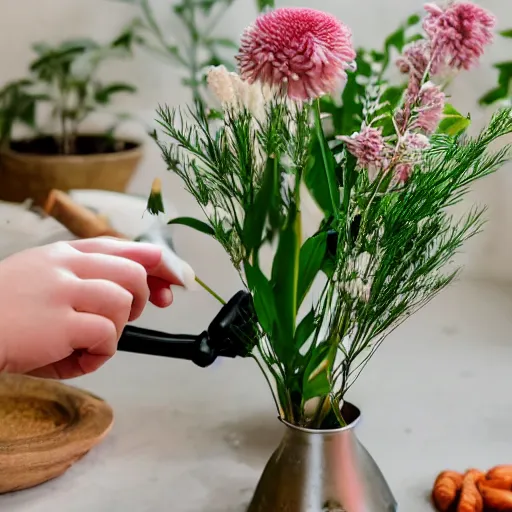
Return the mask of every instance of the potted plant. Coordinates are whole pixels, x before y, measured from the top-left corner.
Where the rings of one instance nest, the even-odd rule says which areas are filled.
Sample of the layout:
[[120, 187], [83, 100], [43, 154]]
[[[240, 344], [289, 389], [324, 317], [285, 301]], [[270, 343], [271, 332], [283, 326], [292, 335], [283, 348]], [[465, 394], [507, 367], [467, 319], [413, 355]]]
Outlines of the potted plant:
[[[130, 55], [134, 36], [129, 30], [125, 30], [109, 44], [101, 44], [89, 39], [65, 41], [55, 46], [42, 43], [34, 45], [35, 58], [30, 65], [30, 76], [7, 84], [0, 91], [0, 199], [20, 202], [30, 198], [41, 205], [51, 189], [57, 188], [65, 191], [75, 188], [90, 188], [124, 191], [142, 155], [140, 142], [116, 137], [114, 133], [118, 123], [126, 116], [118, 115], [113, 125], [103, 132], [84, 134], [81, 130], [82, 123], [91, 115], [108, 106], [114, 96], [120, 93], [135, 93], [135, 86], [122, 82], [104, 83], [97, 76], [101, 66], [116, 58], [124, 58]], [[43, 129], [40, 119], [43, 108], [50, 114], [49, 130]], [[14, 130], [20, 126], [30, 130], [29, 135], [22, 138], [14, 138]]]
[[[221, 104], [217, 124], [211, 123], [200, 101], [186, 113], [164, 106], [157, 111], [162, 133], [154, 134], [168, 168], [178, 175], [202, 208], [206, 219], [176, 218], [171, 223], [187, 225], [215, 238], [224, 248], [253, 297], [258, 333], [252, 355], [269, 383], [285, 433], [281, 444], [268, 462], [249, 507], [250, 512], [288, 511], [388, 512], [397, 510], [395, 499], [376, 463], [358, 440], [354, 430], [362, 412], [348, 400], [351, 387], [388, 334], [456, 279], [460, 270], [452, 266], [452, 257], [483, 225], [483, 209], [473, 208], [459, 219], [449, 209], [466, 195], [472, 183], [498, 170], [509, 159], [509, 147], [491, 149], [497, 139], [512, 132], [512, 109], [498, 109], [487, 127], [473, 138], [466, 133], [470, 120], [449, 104], [443, 88], [447, 78], [475, 65], [492, 39], [495, 21], [492, 15], [474, 4], [452, 2], [445, 8], [429, 3], [421, 23], [423, 34], [405, 44], [396, 64], [408, 83], [397, 95], [397, 86], [383, 78], [382, 67], [386, 62], [379, 53], [370, 53], [355, 67], [356, 53], [349, 28], [330, 14], [310, 9], [285, 8], [266, 11], [244, 32], [238, 56], [239, 75], [219, 66], [208, 71], [208, 85]], [[301, 204], [310, 193], [323, 215], [314, 235], [303, 233]], [[321, 107], [343, 86], [344, 122], [327, 118]], [[147, 204], [152, 210], [161, 210], [156, 188]]]

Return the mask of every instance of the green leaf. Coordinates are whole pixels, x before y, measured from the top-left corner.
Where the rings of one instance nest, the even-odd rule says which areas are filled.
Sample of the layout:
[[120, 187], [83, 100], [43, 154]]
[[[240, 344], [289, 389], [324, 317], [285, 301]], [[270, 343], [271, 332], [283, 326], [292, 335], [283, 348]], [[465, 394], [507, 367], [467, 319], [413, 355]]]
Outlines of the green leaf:
[[312, 308], [307, 315], [303, 318], [297, 327], [295, 335], [295, 346], [299, 351], [303, 346], [309, 339], [313, 333], [316, 327], [316, 321], [315, 312]]
[[19, 114], [20, 121], [26, 125], [31, 128], [35, 128], [36, 120], [36, 101], [29, 97], [27, 103], [23, 107]]
[[63, 41], [58, 48], [59, 49], [66, 52], [70, 50], [74, 50], [81, 51], [97, 49], [99, 48], [99, 44], [91, 38], [78, 38], [76, 39], [71, 39]]
[[327, 343], [323, 343], [314, 349], [304, 373], [303, 382], [303, 402], [316, 397], [324, 396], [330, 393], [331, 389], [329, 378], [329, 374], [332, 361], [332, 347]]
[[[342, 95], [343, 111], [342, 113], [341, 130], [336, 133], [339, 135], [350, 135], [355, 131], [360, 129], [363, 110], [363, 106], [361, 102], [361, 96], [365, 94], [364, 87], [357, 83], [357, 73], [352, 73], [348, 75], [346, 84]], [[356, 61], [357, 67], [365, 67], [366, 63], [364, 50], [359, 50], [357, 54]]]
[[249, 254], [261, 246], [266, 220], [274, 202], [273, 198], [278, 192], [279, 188], [279, 171], [277, 159], [268, 157], [261, 187], [257, 192], [254, 202], [246, 211], [242, 235], [245, 246]]
[[469, 127], [470, 123], [470, 118], [462, 115], [450, 104], [446, 104], [444, 109], [443, 118], [438, 128], [438, 133], [452, 136], [456, 136], [465, 131]]
[[493, 65], [493, 67], [497, 69], [504, 74], [508, 78], [512, 77], [512, 61], [506, 61], [504, 62], [499, 62]]
[[233, 41], [227, 38], [213, 38], [205, 40], [206, 45], [214, 45], [232, 49], [238, 50], [238, 45]]
[[385, 39], [385, 48], [384, 53], [385, 57], [384, 59], [383, 68], [386, 69], [389, 64], [391, 56], [391, 52], [392, 48], [396, 48], [399, 53], [401, 53], [406, 43], [405, 35], [405, 31], [404, 27], [401, 27]]
[[273, 288], [276, 308], [276, 314], [279, 331], [278, 336], [282, 351], [277, 354], [283, 362], [289, 360], [287, 356], [287, 348], [293, 345], [296, 324], [298, 281], [300, 240], [301, 232], [301, 216], [295, 205], [291, 204], [286, 225], [280, 233], [277, 250], [273, 261], [271, 283]]
[[357, 178], [357, 173], [356, 169], [357, 163], [357, 159], [350, 153], [346, 150], [346, 160], [345, 165], [343, 171], [343, 201], [341, 210], [346, 216], [349, 210], [350, 204], [350, 196], [352, 188], [356, 182]]
[[417, 25], [421, 20], [421, 16], [420, 16], [416, 14], [411, 16], [407, 19], [406, 25], [409, 27]]
[[425, 39], [424, 35], [420, 34], [415, 34], [411, 36], [410, 36], [406, 39], [406, 43], [408, 44], [423, 40]]
[[262, 12], [268, 9], [273, 9], [275, 6], [275, 1], [273, 0], [257, 0], [256, 5], [257, 3], [257, 8], [259, 12]]
[[493, 89], [480, 98], [479, 101], [480, 105], [488, 106], [493, 104], [508, 97], [508, 88], [498, 87]]
[[304, 182], [315, 200], [321, 209], [328, 214], [336, 214], [338, 210], [340, 201], [340, 195], [335, 173], [336, 165], [335, 159], [325, 137], [322, 126], [320, 116], [320, 107], [318, 102], [315, 106], [315, 130], [312, 137], [309, 162], [304, 174]]
[[276, 313], [275, 302], [272, 288], [270, 283], [266, 277], [257, 266], [252, 266], [246, 262], [244, 266], [245, 270], [245, 274], [249, 288], [253, 294], [253, 298], [254, 306], [258, 320], [262, 328], [272, 341], [279, 344], [279, 340], [272, 336], [276, 320]]
[[297, 298], [297, 308], [301, 305], [321, 267], [325, 258], [327, 246], [327, 232], [322, 232], [307, 239], [302, 246], [300, 250], [299, 263], [299, 278]]
[[507, 38], [512, 38], [512, 29], [509, 29], [499, 32], [500, 36]]
[[117, 94], [122, 92], [129, 93], [135, 93], [137, 90], [135, 86], [125, 83], [118, 82], [120, 83], [113, 83], [106, 86], [100, 88], [96, 91], [95, 96], [96, 101], [101, 104], [108, 104], [111, 99], [112, 95]]
[[128, 52], [132, 50], [133, 42], [141, 42], [141, 38], [137, 34], [135, 31], [138, 27], [140, 23], [140, 20], [135, 20], [122, 31], [109, 45], [113, 48], [121, 48]]
[[169, 221], [167, 225], [180, 225], [187, 226], [207, 235], [215, 235], [215, 232], [212, 227], [208, 224], [198, 219], [190, 217], [178, 217]]
[[330, 195], [329, 186], [322, 157], [322, 153], [320, 143], [316, 134], [312, 134], [311, 141], [309, 162], [304, 172], [304, 182], [313, 198], [321, 209], [327, 214], [333, 214], [333, 207]]

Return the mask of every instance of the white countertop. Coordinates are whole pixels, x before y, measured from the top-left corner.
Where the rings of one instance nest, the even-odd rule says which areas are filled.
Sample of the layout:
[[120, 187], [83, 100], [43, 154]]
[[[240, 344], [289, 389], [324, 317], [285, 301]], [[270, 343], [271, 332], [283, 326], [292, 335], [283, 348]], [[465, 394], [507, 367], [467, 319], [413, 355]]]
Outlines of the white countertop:
[[[36, 488], [0, 497], [0, 510], [12, 512], [54, 512], [58, 510], [73, 512], [243, 512], [265, 463], [278, 442], [282, 431], [264, 380], [255, 364], [247, 360], [225, 361], [208, 370], [196, 368], [190, 363], [120, 353], [97, 373], [71, 382], [103, 397], [113, 405], [117, 417], [109, 437], [60, 478]], [[404, 512], [430, 512], [428, 497], [435, 476], [442, 469], [450, 468], [461, 471], [469, 467], [487, 468], [499, 463], [512, 463], [512, 338], [512, 291], [480, 283], [459, 283], [448, 290], [394, 333], [381, 348], [354, 388], [350, 399], [363, 409], [363, 420], [358, 431], [361, 439], [383, 470]], [[195, 300], [179, 294], [169, 311], [148, 310], [140, 323], [148, 326], [156, 323], [195, 332], [204, 328], [210, 312], [199, 315], [191, 309]]]

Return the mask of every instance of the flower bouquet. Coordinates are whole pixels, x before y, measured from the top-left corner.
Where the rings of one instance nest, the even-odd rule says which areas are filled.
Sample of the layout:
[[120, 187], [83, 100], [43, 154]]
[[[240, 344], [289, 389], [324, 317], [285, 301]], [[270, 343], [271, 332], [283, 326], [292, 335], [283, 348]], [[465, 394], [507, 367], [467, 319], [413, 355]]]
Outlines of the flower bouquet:
[[[466, 133], [471, 121], [448, 102], [447, 88], [458, 72], [474, 67], [493, 37], [494, 16], [473, 4], [451, 2], [444, 7], [428, 3], [424, 18], [415, 17], [409, 25], [421, 25], [422, 31], [409, 39], [395, 63], [405, 82], [394, 84], [382, 72], [390, 57], [376, 52], [360, 55], [354, 50], [350, 28], [329, 14], [305, 8], [284, 8], [266, 11], [244, 32], [237, 58], [239, 74], [217, 67], [208, 72], [208, 85], [220, 107], [206, 111], [200, 103], [186, 111], [160, 106], [157, 117], [163, 133], [155, 136], [169, 170], [177, 174], [205, 212], [206, 221], [181, 217], [171, 222], [187, 225], [213, 237], [223, 246], [252, 295], [257, 319], [254, 338], [246, 341], [269, 383], [281, 421], [287, 426], [286, 436], [265, 470], [249, 511], [396, 511], [396, 504], [374, 461], [354, 437], [353, 428], [360, 415], [359, 409], [346, 400], [349, 389], [388, 334], [454, 280], [459, 271], [451, 265], [454, 254], [482, 227], [483, 209], [473, 208], [460, 219], [449, 208], [462, 200], [473, 182], [498, 170], [508, 159], [509, 147], [490, 150], [491, 143], [512, 131], [512, 110], [497, 110], [487, 127], [472, 138]], [[302, 226], [303, 204], [312, 197], [322, 217], [314, 233], [306, 235]], [[341, 95], [344, 123], [323, 109], [326, 99], [334, 105]]]

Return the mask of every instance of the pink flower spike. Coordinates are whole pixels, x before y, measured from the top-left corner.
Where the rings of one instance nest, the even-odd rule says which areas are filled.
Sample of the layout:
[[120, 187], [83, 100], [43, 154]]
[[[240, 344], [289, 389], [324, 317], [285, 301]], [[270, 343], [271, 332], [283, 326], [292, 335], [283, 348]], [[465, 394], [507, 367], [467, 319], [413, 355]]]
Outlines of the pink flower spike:
[[385, 142], [382, 135], [381, 129], [377, 129], [372, 127], [364, 127], [360, 133], [356, 133], [351, 136], [338, 136], [337, 139], [345, 142], [348, 150], [357, 160], [357, 165], [361, 168], [365, 168], [374, 167], [378, 168], [382, 167], [385, 160]]
[[429, 64], [431, 56], [429, 41], [421, 40], [407, 46], [404, 50], [404, 53], [397, 59], [397, 65], [401, 73], [409, 74], [412, 81], [419, 86], [423, 79]]
[[417, 109], [416, 110], [417, 116], [410, 128], [422, 131], [426, 134], [430, 134], [434, 133], [442, 119], [445, 103], [445, 95], [438, 85], [428, 82], [421, 87], [419, 92]]
[[398, 163], [394, 170], [394, 181], [399, 184], [402, 184], [408, 181], [413, 171], [413, 166], [409, 163]]
[[350, 29], [334, 17], [324, 12], [305, 8], [280, 8], [261, 15], [256, 20], [244, 33], [237, 59], [242, 78], [251, 83], [258, 81], [277, 89], [285, 88], [288, 98], [299, 101], [313, 99], [325, 94], [336, 92], [346, 80], [346, 70], [353, 67], [356, 54], [352, 44]]
[[403, 141], [406, 151], [411, 152], [415, 152], [420, 151], [426, 149], [430, 147], [430, 142], [427, 136], [417, 133], [408, 132], [403, 136]]
[[423, 26], [430, 40], [432, 49], [432, 73], [436, 74], [441, 71], [444, 66], [457, 70], [468, 70], [475, 66], [484, 52], [485, 47], [493, 41], [493, 31], [496, 24], [496, 18], [488, 11], [474, 4], [467, 2], [460, 3], [452, 2], [445, 10], [434, 4], [427, 4], [425, 8], [428, 14], [424, 21]]

